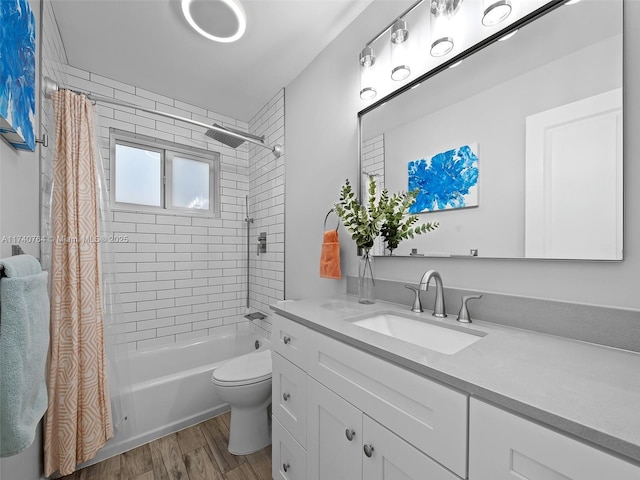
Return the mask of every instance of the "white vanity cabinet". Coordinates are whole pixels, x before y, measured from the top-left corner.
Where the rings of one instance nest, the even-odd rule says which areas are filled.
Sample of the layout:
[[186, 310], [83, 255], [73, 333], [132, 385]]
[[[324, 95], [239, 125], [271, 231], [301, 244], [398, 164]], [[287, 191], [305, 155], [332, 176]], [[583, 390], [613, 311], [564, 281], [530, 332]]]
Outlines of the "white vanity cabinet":
[[552, 480], [640, 480], [640, 468], [620, 459], [535, 423], [476, 399], [472, 398], [470, 402], [470, 453], [469, 480]]
[[[274, 448], [273, 477], [291, 480], [293, 469], [281, 452], [293, 456], [296, 449], [306, 452], [307, 478], [315, 480], [406, 478], [424, 478], [425, 471], [435, 480], [452, 480], [466, 477], [467, 463], [467, 421], [468, 399], [466, 395], [279, 316], [275, 314], [272, 334], [273, 356], [273, 411], [274, 421], [273, 440]], [[306, 418], [301, 414], [302, 402], [306, 402]]]
[[371, 418], [378, 422], [415, 447], [462, 478], [466, 478], [467, 460], [468, 395], [428, 379], [408, 370], [334, 339], [310, 330], [308, 336], [310, 340], [307, 367], [308, 375], [339, 395]]
[[422, 480], [426, 478], [433, 480], [460, 480], [455, 475], [415, 448], [338, 395], [316, 381], [310, 378], [308, 382], [309, 391], [308, 400], [308, 427], [307, 480], [350, 480], [355, 479], [378, 480]]
[[446, 480], [640, 480], [640, 467], [536, 423], [496, 407], [395, 364], [275, 314], [272, 333], [273, 357], [273, 478], [277, 480], [411, 480], [415, 479]]

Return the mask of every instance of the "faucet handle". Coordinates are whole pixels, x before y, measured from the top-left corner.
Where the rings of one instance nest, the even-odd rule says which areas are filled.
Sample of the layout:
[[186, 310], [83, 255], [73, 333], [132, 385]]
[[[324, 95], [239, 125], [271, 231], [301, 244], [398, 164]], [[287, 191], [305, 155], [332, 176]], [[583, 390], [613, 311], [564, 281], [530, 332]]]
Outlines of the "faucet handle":
[[472, 323], [469, 312], [467, 304], [469, 300], [482, 298], [482, 295], [471, 295], [467, 296], [462, 296], [462, 304], [460, 310], [458, 314], [457, 321], [464, 323]]
[[420, 292], [419, 288], [414, 287], [410, 285], [403, 285], [408, 289], [413, 291], [415, 295], [411, 310], [413, 312], [418, 313], [422, 313], [423, 309], [421, 303], [419, 294]]

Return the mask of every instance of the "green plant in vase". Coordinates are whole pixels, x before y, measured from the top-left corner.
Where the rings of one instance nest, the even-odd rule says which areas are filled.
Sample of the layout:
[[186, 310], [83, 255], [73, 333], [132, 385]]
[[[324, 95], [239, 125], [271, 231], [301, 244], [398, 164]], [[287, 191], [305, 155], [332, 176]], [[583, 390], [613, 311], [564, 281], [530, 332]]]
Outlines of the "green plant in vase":
[[373, 247], [375, 239], [379, 236], [384, 219], [384, 213], [376, 199], [376, 185], [375, 180], [371, 179], [368, 190], [368, 201], [361, 205], [352, 188], [348, 179], [347, 179], [341, 190], [341, 194], [339, 200], [334, 206], [335, 213], [342, 221], [345, 227], [349, 232], [358, 247], [363, 249], [363, 254], [359, 262], [358, 279], [359, 302], [367, 304], [375, 303], [375, 282], [373, 264], [373, 258], [369, 251]]
[[384, 220], [380, 229], [380, 234], [383, 238], [387, 248], [391, 254], [399, 245], [402, 240], [412, 239], [417, 235], [435, 230], [439, 226], [438, 222], [428, 222], [417, 226], [413, 226], [419, 219], [417, 215], [408, 215], [409, 209], [414, 202], [418, 193], [417, 189], [409, 192], [395, 193], [389, 197], [385, 188], [380, 198], [379, 208], [382, 212]]
[[379, 236], [384, 219], [384, 212], [379, 202], [376, 201], [376, 184], [374, 179], [369, 184], [368, 199], [365, 205], [361, 205], [352, 188], [348, 179], [347, 179], [341, 190], [340, 200], [334, 205], [335, 214], [342, 220], [344, 226], [351, 234], [353, 239], [358, 247], [365, 249], [369, 249], [373, 247], [375, 239]]
[[370, 252], [377, 237], [381, 235], [387, 247], [392, 253], [402, 240], [413, 238], [417, 235], [435, 230], [438, 226], [438, 222], [430, 222], [415, 226], [418, 221], [418, 215], [408, 215], [409, 208], [413, 203], [417, 195], [417, 191], [389, 194], [387, 188], [383, 189], [378, 198], [375, 177], [370, 177], [368, 187], [368, 199], [361, 205], [352, 188], [348, 179], [342, 187], [339, 200], [334, 206], [335, 212], [351, 235], [357, 246], [364, 251], [359, 264], [358, 284], [361, 303], [375, 303], [375, 284], [373, 264], [373, 258]]

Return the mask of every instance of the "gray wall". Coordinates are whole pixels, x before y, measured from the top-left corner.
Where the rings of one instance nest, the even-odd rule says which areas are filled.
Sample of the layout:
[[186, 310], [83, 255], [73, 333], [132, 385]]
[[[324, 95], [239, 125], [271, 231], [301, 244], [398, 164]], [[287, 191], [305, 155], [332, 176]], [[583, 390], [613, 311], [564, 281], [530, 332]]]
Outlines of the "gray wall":
[[[0, 240], [3, 236], [14, 235], [37, 235], [39, 231], [38, 202], [38, 159], [35, 153], [22, 151], [17, 153], [4, 139], [0, 139]], [[42, 437], [39, 430], [34, 443], [26, 450], [16, 455], [0, 459], [0, 480], [36, 480], [41, 478], [42, 464], [41, 460], [42, 454]], [[11, 255], [11, 243], [1, 242], [0, 247], [0, 258]], [[20, 242], [27, 253], [34, 255], [38, 255], [38, 245], [34, 243], [27, 244]], [[20, 205], [20, 209], [15, 209], [16, 205]]]
[[0, 257], [4, 258], [11, 255], [11, 244], [18, 242], [29, 255], [39, 256], [38, 243], [34, 242], [18, 241], [23, 238], [12, 238], [27, 236], [35, 238], [39, 233], [39, 206], [38, 175], [39, 169], [38, 158], [35, 153], [26, 151], [16, 151], [2, 138], [0, 143]]
[[[357, 169], [357, 112], [366, 105], [358, 98], [359, 78], [357, 56], [364, 43], [411, 2], [374, 1], [372, 5], [320, 54], [304, 72], [287, 86], [286, 120], [285, 127], [287, 139], [285, 297], [290, 299], [337, 294], [345, 291], [345, 282], [321, 279], [317, 276], [324, 215], [338, 198], [340, 186], [347, 177], [355, 181]], [[637, 293], [640, 285], [640, 189], [632, 188], [640, 179], [640, 162], [633, 161], [640, 153], [640, 137], [634, 135], [640, 128], [640, 32], [634, 26], [640, 21], [640, 2], [627, 0], [625, 4], [624, 62], [625, 110], [625, 207], [624, 262], [539, 261], [525, 260], [376, 258], [376, 277], [416, 283], [425, 269], [434, 268], [440, 271], [447, 286], [605, 306], [640, 309], [640, 297]], [[357, 275], [357, 264], [354, 245], [346, 231], [341, 230], [342, 274]]]
[[[11, 242], [2, 241], [2, 236], [37, 236], [39, 232], [39, 172], [38, 145], [35, 152], [16, 151], [2, 138], [0, 142], [0, 258], [11, 255]], [[42, 478], [42, 435], [39, 428], [34, 443], [26, 450], [16, 455], [0, 459], [0, 479], [9, 480], [36, 480]], [[35, 256], [39, 256], [39, 244], [34, 241], [29, 243], [20, 242], [25, 252]], [[38, 0], [31, 0], [30, 4], [35, 16], [36, 25], [39, 25], [40, 7]], [[39, 108], [37, 99], [36, 114]], [[39, 130], [36, 125], [36, 138]]]

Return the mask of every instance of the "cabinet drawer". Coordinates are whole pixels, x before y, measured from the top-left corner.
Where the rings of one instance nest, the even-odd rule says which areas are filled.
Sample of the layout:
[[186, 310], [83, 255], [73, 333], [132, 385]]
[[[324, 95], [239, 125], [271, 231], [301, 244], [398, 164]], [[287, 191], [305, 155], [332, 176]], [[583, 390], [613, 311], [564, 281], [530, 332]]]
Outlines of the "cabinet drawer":
[[287, 431], [280, 423], [275, 416], [273, 417], [272, 428], [272, 476], [274, 480], [306, 480], [306, 452]]
[[640, 478], [640, 468], [601, 451], [530, 421], [475, 399], [470, 400], [470, 478], [474, 480], [520, 480], [524, 478], [531, 480], [601, 480], [605, 479], [632, 480]]
[[289, 361], [306, 371], [307, 328], [281, 316], [276, 314], [273, 318], [272, 332], [271, 339], [273, 349]]
[[468, 396], [456, 391], [338, 341], [309, 330], [309, 350], [308, 373], [371, 417], [392, 430], [411, 444], [444, 465], [462, 478], [466, 478], [467, 468], [467, 410]]
[[306, 435], [307, 431], [306, 422], [307, 392], [307, 374], [277, 353], [273, 353], [272, 400], [272, 409], [273, 413], [281, 423], [303, 447], [306, 447]]

